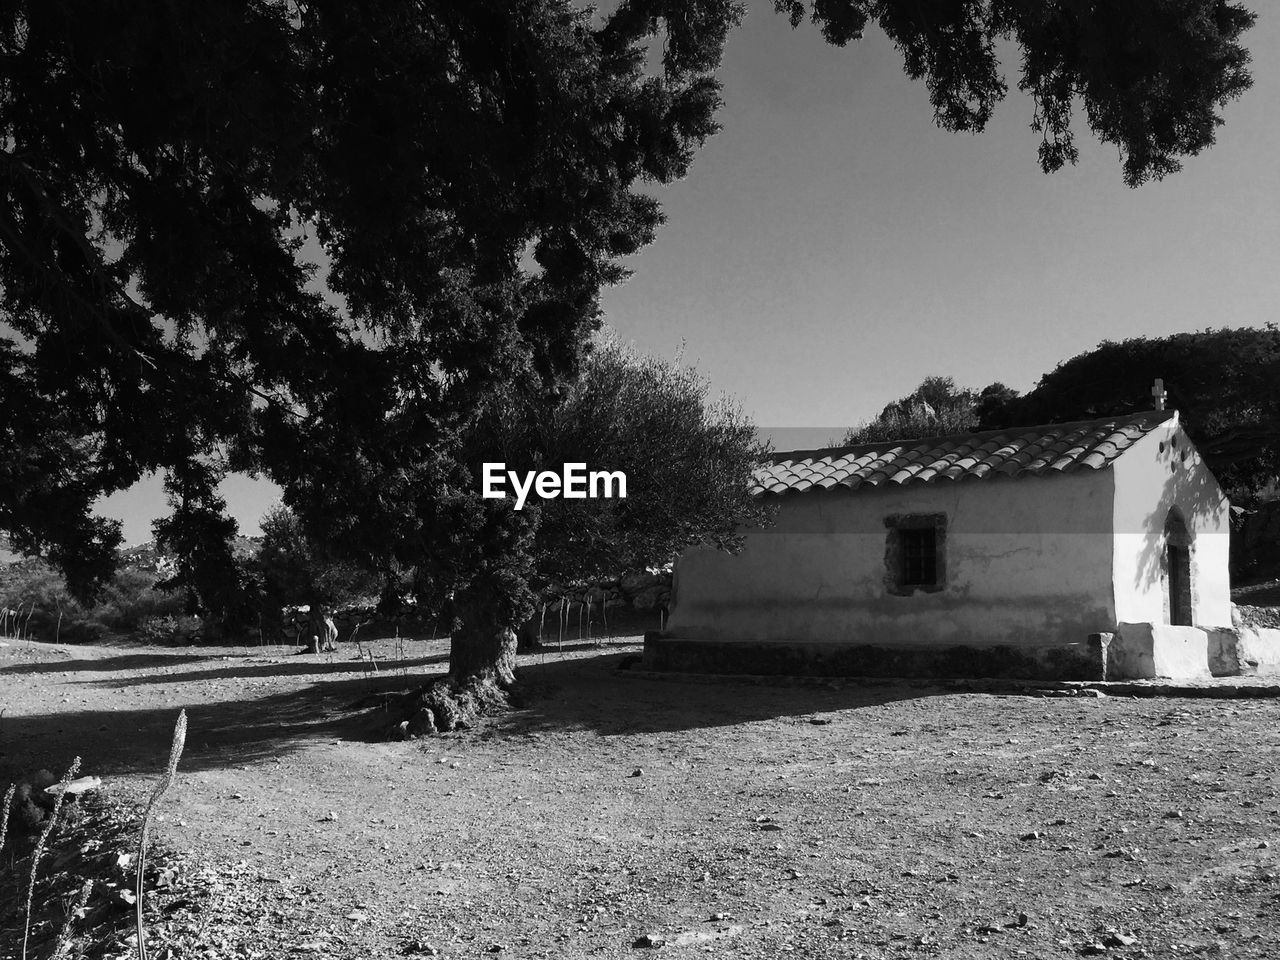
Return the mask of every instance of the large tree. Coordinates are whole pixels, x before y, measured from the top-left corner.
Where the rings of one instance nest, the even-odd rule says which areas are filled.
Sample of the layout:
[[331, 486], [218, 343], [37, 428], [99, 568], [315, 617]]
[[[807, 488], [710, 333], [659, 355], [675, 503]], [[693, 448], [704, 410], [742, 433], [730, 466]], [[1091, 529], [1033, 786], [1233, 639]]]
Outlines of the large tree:
[[[95, 499], [156, 468], [203, 480], [186, 484], [185, 510], [212, 530], [218, 471], [251, 467], [273, 478], [310, 535], [368, 567], [419, 565], [454, 594], [460, 612], [483, 610], [467, 672], [492, 672], [532, 562], [533, 516], [479, 497], [479, 465], [465, 458], [467, 430], [513, 387], [554, 406], [598, 323], [600, 289], [625, 277], [619, 261], [653, 239], [662, 214], [643, 184], [681, 177], [714, 126], [720, 90], [713, 74], [740, 7], [731, 0], [623, 0], [601, 14], [564, 0], [250, 0], [237, 4], [131, 0], [39, 0], [0, 7], [0, 310], [10, 334], [0, 342], [0, 524], [22, 549], [51, 556], [83, 593], [105, 577], [118, 531], [92, 516]], [[1253, 16], [1229, 0], [1134, 0], [1125, 4], [986, 0], [776, 0], [794, 24], [810, 16], [830, 42], [844, 44], [875, 22], [902, 51], [907, 73], [925, 81], [938, 123], [950, 130], [981, 130], [1006, 90], [994, 50], [1007, 37], [1021, 49], [1019, 86], [1035, 98], [1044, 169], [1075, 159], [1070, 116], [1078, 105], [1096, 135], [1119, 148], [1129, 184], [1163, 176], [1212, 141], [1224, 105], [1249, 84], [1241, 38]]]
[[1176, 334], [1159, 338], [1138, 337], [1116, 342], [1109, 341], [1064, 362], [1041, 378], [1033, 391], [985, 409], [981, 422], [984, 429], [1048, 422], [1060, 422], [1152, 409], [1154, 379], [1163, 379], [1168, 405], [1177, 409], [1188, 432], [1214, 472], [1238, 499], [1280, 477], [1280, 396], [1275, 388], [1280, 381], [1280, 329], [1270, 325], [1262, 328], [1231, 328]]
[[749, 493], [752, 470], [769, 454], [752, 422], [732, 398], [712, 395], [709, 380], [679, 358], [668, 361], [646, 356], [614, 338], [607, 338], [585, 359], [580, 376], [555, 407], [524, 401], [496, 437], [517, 461], [558, 467], [563, 462], [584, 462], [622, 471], [628, 478], [627, 497], [578, 500], [556, 498], [540, 504], [533, 581], [537, 586], [594, 579], [668, 563], [682, 550], [701, 542], [727, 550], [739, 546], [742, 525], [765, 526], [771, 514], [763, 502]]
[[203, 616], [205, 634], [214, 638], [231, 636], [244, 631], [254, 622], [258, 613], [258, 589], [252, 572], [242, 558], [235, 556], [234, 543], [239, 524], [226, 514], [226, 503], [215, 487], [220, 472], [201, 461], [189, 460], [170, 470], [165, 483], [171, 514], [156, 520], [153, 527], [157, 548], [175, 557], [174, 572], [156, 585], [164, 590], [182, 592], [186, 614]]

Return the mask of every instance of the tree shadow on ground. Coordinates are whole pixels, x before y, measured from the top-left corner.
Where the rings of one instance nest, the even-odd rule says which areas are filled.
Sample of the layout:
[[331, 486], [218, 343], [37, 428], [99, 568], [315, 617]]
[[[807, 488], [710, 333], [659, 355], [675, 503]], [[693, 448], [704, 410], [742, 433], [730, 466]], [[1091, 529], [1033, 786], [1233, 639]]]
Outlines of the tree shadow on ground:
[[370, 661], [357, 658], [335, 659], [331, 662], [319, 662], [301, 659], [289, 662], [275, 661], [247, 665], [229, 664], [218, 668], [200, 671], [160, 673], [92, 681], [95, 686], [120, 689], [155, 684], [166, 685], [215, 680], [278, 678], [319, 675], [329, 676], [362, 671], [378, 676], [387, 671], [410, 670], [447, 663], [448, 654], [401, 660], [378, 660], [378, 671], [370, 670]]
[[[138, 708], [68, 710], [24, 716], [0, 717], [0, 786], [34, 769], [65, 767], [73, 756], [83, 757], [82, 772], [103, 776], [158, 772], [164, 765], [179, 709], [187, 709], [188, 735], [180, 767], [189, 772], [268, 762], [319, 740], [370, 740], [369, 724], [377, 723], [376, 713], [355, 706], [376, 694], [409, 689], [424, 683], [424, 674], [384, 674], [372, 677], [352, 676], [277, 693], [226, 700], [202, 700], [177, 694], [171, 702]], [[165, 675], [170, 684], [180, 682], [174, 675]]]
[[[366, 742], [383, 739], [398, 719], [393, 712], [407, 701], [406, 695], [443, 672], [361, 674], [361, 660], [331, 663], [228, 664], [217, 669], [87, 681], [91, 686], [117, 688], [122, 699], [155, 682], [174, 687], [167, 702], [135, 707], [67, 710], [0, 718], [0, 785], [34, 769], [63, 767], [76, 755], [83, 757], [85, 771], [103, 776], [157, 772], [164, 764], [178, 710], [187, 709], [189, 733], [181, 767], [187, 771], [212, 770], [268, 762], [318, 741]], [[777, 718], [807, 718], [954, 692], [931, 685], [849, 685], [820, 681], [796, 685], [757, 684], [730, 679], [694, 683], [639, 676], [617, 669], [631, 652], [603, 651], [598, 655], [540, 662], [538, 653], [521, 659], [522, 686], [516, 708], [458, 736], [513, 740], [518, 745], [529, 732], [588, 730], [605, 737], [720, 728]], [[208, 696], [208, 687], [184, 692], [183, 682], [222, 679], [268, 678], [304, 670], [324, 676], [351, 675], [255, 696], [244, 690], [229, 700]], [[444, 662], [439, 656], [403, 662], [418, 667]]]
[[[254, 658], [247, 666], [243, 658], [199, 655], [134, 654], [96, 659], [81, 659], [51, 663], [29, 663], [0, 668], [0, 676], [92, 672], [117, 672], [218, 663], [223, 665], [206, 670], [153, 673], [132, 677], [104, 679], [93, 683], [108, 687], [124, 687], [152, 684], [170, 685], [193, 681], [339, 674], [358, 670], [369, 661], [341, 653], [330, 660], [317, 660], [313, 654], [286, 653], [277, 658]], [[378, 658], [379, 669], [413, 669], [447, 662], [448, 654], [402, 659]]]
[[521, 665], [520, 708], [493, 722], [493, 735], [520, 734], [536, 731], [587, 729], [605, 737], [727, 727], [746, 723], [784, 718], [807, 719], [835, 712], [956, 693], [927, 681], [900, 683], [888, 681], [849, 682], [833, 678], [774, 678], [761, 682], [728, 677], [691, 678], [674, 676], [660, 679], [618, 668], [636, 654], [619, 652], [588, 658]]
[[0, 677], [12, 675], [68, 673], [73, 672], [108, 672], [172, 666], [183, 666], [218, 659], [204, 654], [181, 654], [135, 653], [109, 657], [93, 658], [82, 658], [52, 662], [36, 662], [0, 667]]

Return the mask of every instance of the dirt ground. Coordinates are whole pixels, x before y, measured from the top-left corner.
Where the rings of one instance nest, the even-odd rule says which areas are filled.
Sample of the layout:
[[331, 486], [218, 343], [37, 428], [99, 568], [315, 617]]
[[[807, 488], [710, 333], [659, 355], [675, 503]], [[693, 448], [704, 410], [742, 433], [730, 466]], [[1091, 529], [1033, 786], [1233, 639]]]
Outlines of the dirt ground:
[[378, 673], [346, 647], [335, 656], [295, 656], [284, 650], [57, 647], [13, 641], [0, 648], [0, 786], [37, 767], [60, 771], [77, 754], [117, 798], [142, 801], [161, 771], [178, 709], [188, 710], [189, 734], [177, 782], [158, 808], [157, 840], [185, 856], [182, 881], [150, 923], [152, 960], [181, 957], [640, 957], [648, 955], [747, 957], [1041, 957], [1061, 955], [1280, 957], [1280, 701], [1003, 696], [918, 687], [784, 687], [659, 681], [616, 670], [636, 642], [520, 658], [532, 696], [524, 707], [473, 730], [405, 744], [371, 741], [368, 716], [350, 708], [378, 691], [409, 689], [445, 665], [441, 642], [377, 643]]

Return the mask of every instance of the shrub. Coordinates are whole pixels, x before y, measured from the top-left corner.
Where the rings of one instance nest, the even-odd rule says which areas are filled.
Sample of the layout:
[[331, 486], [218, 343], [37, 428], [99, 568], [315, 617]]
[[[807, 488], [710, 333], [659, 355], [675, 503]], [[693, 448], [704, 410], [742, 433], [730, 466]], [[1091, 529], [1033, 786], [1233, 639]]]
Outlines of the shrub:
[[203, 624], [199, 617], [166, 615], [162, 617], [149, 617], [141, 620], [133, 632], [137, 639], [149, 644], [162, 645], [192, 644], [200, 637]]

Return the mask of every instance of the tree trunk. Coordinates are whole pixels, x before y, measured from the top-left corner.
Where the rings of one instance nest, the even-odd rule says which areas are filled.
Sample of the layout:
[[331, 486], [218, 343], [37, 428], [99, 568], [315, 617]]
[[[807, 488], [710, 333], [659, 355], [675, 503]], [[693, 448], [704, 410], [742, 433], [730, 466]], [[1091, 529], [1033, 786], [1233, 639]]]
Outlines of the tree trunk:
[[499, 713], [509, 705], [515, 682], [517, 640], [510, 598], [491, 580], [480, 579], [452, 597], [452, 617], [459, 625], [451, 632], [449, 676], [429, 683], [407, 700], [404, 711], [385, 730], [393, 739], [407, 739], [470, 727], [482, 717]]
[[310, 654], [319, 654], [321, 650], [321, 639], [324, 634], [324, 623], [320, 605], [314, 601], [309, 606], [309, 612], [307, 624], [308, 636], [304, 642], [308, 645]]
[[541, 639], [542, 627], [542, 620], [536, 614], [522, 625], [517, 633], [517, 649], [521, 652], [535, 652], [543, 649], [543, 644]]
[[513, 626], [500, 613], [507, 606], [493, 587], [483, 583], [475, 583], [454, 597], [454, 609], [460, 625], [451, 635], [450, 656], [450, 677], [458, 681], [491, 680], [505, 690], [515, 683], [517, 636]]

